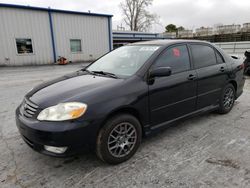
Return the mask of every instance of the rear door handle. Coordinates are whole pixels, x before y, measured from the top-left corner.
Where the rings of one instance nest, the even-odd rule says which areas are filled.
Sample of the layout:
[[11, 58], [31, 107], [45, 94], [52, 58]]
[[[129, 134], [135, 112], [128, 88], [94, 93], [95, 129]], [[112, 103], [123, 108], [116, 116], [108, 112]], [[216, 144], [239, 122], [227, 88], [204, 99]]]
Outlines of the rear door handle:
[[223, 68], [222, 66], [220, 69], [220, 72], [224, 72], [225, 70], [224, 66]]
[[189, 80], [195, 80], [196, 78], [196, 76], [192, 74], [191, 74], [186, 78]]

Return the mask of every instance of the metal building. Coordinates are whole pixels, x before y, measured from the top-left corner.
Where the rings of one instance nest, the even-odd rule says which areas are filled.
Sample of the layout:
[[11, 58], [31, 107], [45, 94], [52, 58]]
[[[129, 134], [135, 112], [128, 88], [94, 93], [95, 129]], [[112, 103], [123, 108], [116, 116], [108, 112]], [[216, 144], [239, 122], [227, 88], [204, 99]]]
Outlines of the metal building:
[[50, 64], [56, 62], [59, 56], [62, 56], [73, 62], [78, 61], [91, 61], [112, 50], [112, 27], [111, 21], [112, 15], [101, 14], [70, 11], [46, 8], [35, 7], [16, 5], [4, 4], [0, 4], [0, 65], [19, 65], [42, 64]]
[[239, 32], [241, 29], [241, 25], [237, 24], [238, 25], [233, 24], [231, 25], [222, 25], [218, 26], [215, 33], [218, 34], [230, 34]]
[[200, 27], [202, 28], [197, 28], [195, 34], [197, 36], [209, 36], [213, 35], [213, 28], [211, 27]]
[[242, 32], [250, 32], [250, 23], [244, 23], [242, 28]]
[[117, 48], [126, 44], [129, 43], [137, 42], [142, 41], [157, 40], [161, 39], [165, 39], [168, 38], [164, 36], [160, 33], [150, 33], [134, 31], [113, 31], [113, 40], [114, 48]]
[[180, 30], [182, 31], [178, 31], [178, 38], [192, 38], [194, 36], [193, 31], [194, 30]]
[[165, 32], [161, 34], [166, 38], [173, 39], [177, 37], [177, 32]]

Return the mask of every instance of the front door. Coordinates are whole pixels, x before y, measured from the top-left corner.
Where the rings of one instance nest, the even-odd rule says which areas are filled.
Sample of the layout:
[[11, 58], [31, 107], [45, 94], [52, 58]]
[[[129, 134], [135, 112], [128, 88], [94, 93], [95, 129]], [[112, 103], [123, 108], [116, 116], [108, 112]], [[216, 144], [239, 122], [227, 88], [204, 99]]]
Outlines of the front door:
[[191, 70], [190, 59], [188, 49], [186, 45], [177, 45], [168, 48], [164, 51], [152, 66], [151, 68], [162, 67], [170, 67], [172, 70], [172, 74], [167, 77], [158, 77], [154, 78], [154, 82], [149, 85], [149, 98], [151, 117], [151, 125], [156, 126], [160, 126], [160, 124], [177, 118], [183, 116], [196, 110], [196, 100], [197, 84], [196, 79], [197, 75], [195, 70]]

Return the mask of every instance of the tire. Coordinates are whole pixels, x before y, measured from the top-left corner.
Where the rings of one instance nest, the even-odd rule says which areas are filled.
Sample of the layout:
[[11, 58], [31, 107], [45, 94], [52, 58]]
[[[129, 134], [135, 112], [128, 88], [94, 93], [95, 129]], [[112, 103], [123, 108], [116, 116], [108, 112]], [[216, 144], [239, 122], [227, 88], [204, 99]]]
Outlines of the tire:
[[127, 114], [118, 114], [108, 120], [99, 132], [96, 143], [96, 153], [99, 158], [103, 161], [110, 164], [118, 164], [123, 162], [131, 158], [136, 152], [140, 145], [142, 137], [142, 129], [140, 124], [138, 120], [134, 116]]
[[234, 86], [231, 84], [227, 84], [229, 85], [226, 85], [222, 92], [221, 97], [220, 95], [219, 108], [218, 112], [221, 114], [225, 114], [229, 112], [230, 112], [233, 107], [235, 100], [236, 93], [235, 90]]

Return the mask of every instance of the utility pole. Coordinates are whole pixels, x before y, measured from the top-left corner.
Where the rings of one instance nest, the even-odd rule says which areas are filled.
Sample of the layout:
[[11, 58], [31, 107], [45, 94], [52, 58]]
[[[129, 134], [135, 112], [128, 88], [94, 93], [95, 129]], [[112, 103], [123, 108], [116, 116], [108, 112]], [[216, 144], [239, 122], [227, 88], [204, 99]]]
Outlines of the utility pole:
[[117, 30], [125, 31], [125, 27], [123, 27], [122, 22], [120, 26], [118, 24], [117, 26]]

